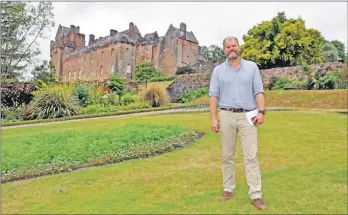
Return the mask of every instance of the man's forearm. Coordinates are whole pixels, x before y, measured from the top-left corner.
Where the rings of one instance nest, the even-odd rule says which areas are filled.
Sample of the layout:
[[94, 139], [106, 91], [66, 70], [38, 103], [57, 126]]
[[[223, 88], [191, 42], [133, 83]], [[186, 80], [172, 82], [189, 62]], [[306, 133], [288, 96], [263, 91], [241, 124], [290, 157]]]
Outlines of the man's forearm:
[[259, 110], [264, 110], [265, 108], [265, 103], [264, 94], [262, 93], [258, 93], [256, 96], [256, 100], [257, 106]]
[[211, 118], [212, 120], [216, 120], [217, 118], [217, 97], [213, 96], [211, 96], [210, 99], [210, 108]]

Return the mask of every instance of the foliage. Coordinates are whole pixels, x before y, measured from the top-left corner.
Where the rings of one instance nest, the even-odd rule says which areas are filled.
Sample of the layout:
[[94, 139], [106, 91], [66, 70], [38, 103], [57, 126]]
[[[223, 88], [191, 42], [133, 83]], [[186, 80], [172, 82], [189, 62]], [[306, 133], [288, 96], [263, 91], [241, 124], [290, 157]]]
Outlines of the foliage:
[[20, 77], [27, 66], [34, 63], [35, 59], [40, 53], [38, 39], [47, 39], [48, 37], [44, 32], [49, 32], [51, 27], [54, 27], [54, 19], [52, 2], [43, 2], [35, 3], [16, 1], [1, 1], [1, 39], [2, 37], [1, 46], [1, 76], [7, 78], [15, 78]]
[[58, 84], [48, 85], [43, 82], [42, 87], [38, 88], [38, 90], [34, 92], [34, 99], [31, 101], [30, 106], [32, 109], [31, 118], [38, 119], [55, 118], [67, 116], [72, 116], [80, 113], [80, 109], [79, 104], [77, 98], [73, 94], [73, 85], [62, 84]]
[[204, 88], [200, 88], [190, 91], [187, 93], [181, 98], [180, 97], [180, 102], [185, 103], [189, 102], [190, 101], [201, 97], [208, 94], [209, 90], [209, 88], [207, 87], [202, 87]]
[[11, 83], [2, 83], [1, 86], [1, 103], [2, 107], [4, 105], [8, 107], [17, 107], [28, 104], [33, 98], [32, 92], [36, 89], [34, 85], [30, 83], [13, 82]]
[[339, 56], [342, 60], [345, 59], [346, 55], [345, 50], [345, 46], [343, 42], [336, 40], [332, 40], [330, 43], [335, 46], [338, 51], [338, 54]]
[[166, 93], [160, 88], [153, 87], [148, 90], [147, 89], [144, 96], [144, 100], [149, 102], [152, 107], [159, 107], [165, 105], [168, 101], [168, 99]]
[[116, 93], [112, 92], [102, 91], [100, 94], [100, 90], [99, 88], [93, 98], [93, 104], [99, 104], [103, 107], [105, 107], [111, 105], [120, 105], [121, 99]]
[[160, 82], [167, 81], [171, 81], [177, 78], [177, 76], [158, 76], [160, 77], [156, 77], [149, 79], [149, 82]]
[[43, 63], [39, 66], [35, 67], [35, 69], [31, 72], [33, 76], [33, 81], [38, 83], [39, 85], [38, 80], [39, 80], [45, 83], [49, 84], [53, 83], [57, 83], [58, 81], [55, 76], [54, 72], [50, 70], [49, 66], [47, 62], [48, 61], [43, 61]]
[[108, 86], [111, 91], [113, 91], [119, 98], [119, 102], [124, 93], [126, 87], [125, 84], [126, 84], [124, 79], [117, 75], [112, 75], [110, 78]]
[[121, 100], [123, 104], [124, 106], [125, 104], [125, 106], [135, 102], [135, 95], [131, 93], [126, 93], [122, 98]]
[[324, 39], [319, 31], [314, 29], [308, 29], [305, 27], [305, 23], [301, 18], [293, 19], [287, 19], [284, 12], [280, 12], [271, 21], [264, 21], [250, 29], [247, 34], [243, 36], [244, 43], [241, 47], [241, 57], [255, 61], [261, 69], [265, 69], [277, 67], [281, 67], [301, 65], [304, 63], [310, 64], [322, 62], [323, 58], [321, 47], [322, 47]]
[[85, 85], [80, 84], [76, 84], [74, 88], [73, 94], [78, 99], [80, 106], [85, 107], [93, 102], [92, 101], [93, 92], [91, 88]]
[[344, 70], [336, 70], [328, 72], [328, 74], [323, 76], [321, 76], [318, 74], [315, 75], [314, 85], [314, 89], [316, 90], [335, 89], [347, 89], [348, 83], [347, 85], [348, 77], [348, 70], [346, 69], [342, 69]]
[[182, 67], [178, 67], [175, 74], [178, 75], [190, 74], [194, 73], [194, 70], [189, 66], [186, 66]]
[[23, 119], [23, 117], [20, 112], [20, 108], [18, 107], [7, 107], [3, 105], [1, 105], [1, 120], [3, 123], [6, 122], [11, 122], [22, 121]]
[[325, 43], [322, 48], [324, 58], [324, 62], [335, 62], [339, 60], [340, 59], [338, 50], [337, 49], [332, 43]]
[[105, 106], [98, 104], [96, 104], [90, 105], [84, 108], [82, 108], [82, 112], [86, 114], [106, 113], [113, 112], [117, 112], [129, 110], [144, 109], [149, 108], [151, 107], [149, 103], [138, 103], [134, 104], [130, 104], [126, 106], [113, 105]]
[[162, 74], [159, 69], [155, 68], [155, 67], [152, 62], [143, 61], [139, 63], [136, 66], [134, 74], [134, 78], [136, 81], [140, 81], [145, 83], [145, 88], [147, 88], [147, 84], [151, 78], [157, 78], [163, 76], [163, 72]]
[[202, 46], [200, 51], [202, 56], [207, 60], [212, 61], [223, 61], [227, 58], [226, 57], [224, 53], [223, 48], [220, 47], [216, 45], [211, 45], [210, 47]]
[[273, 90], [282, 90], [295, 89], [293, 90], [305, 89], [307, 81], [305, 80], [300, 81], [295, 78], [277, 78], [274, 84]]

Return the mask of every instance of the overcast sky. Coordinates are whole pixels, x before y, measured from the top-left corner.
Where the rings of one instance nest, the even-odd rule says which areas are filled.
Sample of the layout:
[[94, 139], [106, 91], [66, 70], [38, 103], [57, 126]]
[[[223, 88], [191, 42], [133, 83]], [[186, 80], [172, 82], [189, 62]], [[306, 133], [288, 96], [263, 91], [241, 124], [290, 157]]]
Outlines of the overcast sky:
[[[277, 12], [285, 11], [287, 18], [296, 18], [300, 16], [304, 19], [307, 28], [314, 28], [320, 31], [325, 38], [329, 40], [337, 39], [345, 43], [347, 49], [347, 2], [341, 2], [270, 2], [214, 2], [209, 3], [203, 2], [193, 2], [189, 3], [181, 2], [95, 2], [53, 2], [56, 26], [51, 31], [51, 39], [53, 40], [59, 24], [69, 27], [72, 24], [76, 26], [80, 26], [80, 33], [85, 34], [86, 44], [88, 43], [88, 34], [94, 34], [97, 38], [108, 35], [111, 28], [120, 31], [128, 29], [129, 22], [133, 22], [138, 28], [143, 36], [147, 33], [157, 31], [162, 37], [166, 32], [170, 24], [179, 27], [181, 22], [187, 23], [187, 31], [192, 31], [201, 45], [209, 46], [213, 44], [221, 46], [221, 43], [224, 37], [231, 35], [238, 37], [243, 44], [242, 37], [251, 28], [262, 21], [269, 20], [278, 14]], [[42, 59], [49, 59], [49, 41], [42, 41]]]

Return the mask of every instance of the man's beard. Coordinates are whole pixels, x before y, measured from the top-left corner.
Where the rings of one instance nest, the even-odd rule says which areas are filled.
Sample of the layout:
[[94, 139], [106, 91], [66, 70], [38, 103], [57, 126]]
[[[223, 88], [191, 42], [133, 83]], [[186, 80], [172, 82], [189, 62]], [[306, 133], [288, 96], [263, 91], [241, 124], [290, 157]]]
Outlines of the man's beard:
[[232, 51], [228, 54], [227, 58], [230, 60], [233, 60], [238, 59], [239, 55], [239, 53], [237, 52]]

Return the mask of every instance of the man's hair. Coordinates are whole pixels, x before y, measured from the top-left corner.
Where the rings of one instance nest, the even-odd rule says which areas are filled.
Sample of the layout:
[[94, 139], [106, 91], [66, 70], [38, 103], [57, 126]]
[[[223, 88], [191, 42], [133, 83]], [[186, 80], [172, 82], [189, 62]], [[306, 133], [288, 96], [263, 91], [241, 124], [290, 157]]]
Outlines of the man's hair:
[[238, 38], [237, 38], [233, 36], [228, 36], [230, 37], [226, 37], [223, 41], [223, 50], [225, 47], [225, 43], [226, 41], [235, 40], [238, 46], [239, 46], [239, 43]]

